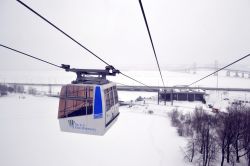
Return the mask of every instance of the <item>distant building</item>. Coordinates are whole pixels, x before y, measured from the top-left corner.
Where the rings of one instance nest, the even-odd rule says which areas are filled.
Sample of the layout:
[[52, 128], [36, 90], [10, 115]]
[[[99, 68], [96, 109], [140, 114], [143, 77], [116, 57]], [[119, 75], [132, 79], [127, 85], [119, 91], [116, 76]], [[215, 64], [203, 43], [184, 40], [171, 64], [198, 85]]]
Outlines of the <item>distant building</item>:
[[161, 91], [159, 95], [159, 99], [162, 101], [173, 101], [171, 100], [180, 101], [199, 101], [203, 103], [206, 103], [204, 96], [205, 96], [205, 92], [203, 91], [194, 91], [186, 90], [178, 91], [175, 90], [171, 91]]

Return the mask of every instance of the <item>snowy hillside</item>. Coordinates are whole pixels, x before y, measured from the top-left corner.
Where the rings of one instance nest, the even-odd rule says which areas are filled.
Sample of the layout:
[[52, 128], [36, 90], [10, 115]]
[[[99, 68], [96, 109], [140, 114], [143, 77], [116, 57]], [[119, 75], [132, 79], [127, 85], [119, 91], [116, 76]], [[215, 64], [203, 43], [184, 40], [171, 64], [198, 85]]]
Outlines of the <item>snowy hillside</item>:
[[[19, 166], [43, 166], [58, 165], [62, 166], [75, 165], [73, 166], [88, 165], [94, 166], [101, 165], [120, 165], [129, 166], [141, 165], [146, 166], [159, 165], [169, 165], [180, 166], [187, 165], [183, 159], [181, 147], [185, 147], [186, 141], [182, 138], [177, 136], [176, 129], [171, 127], [169, 118], [166, 115], [165, 108], [161, 106], [151, 105], [147, 107], [137, 106], [131, 109], [126, 107], [120, 107], [121, 114], [115, 125], [103, 136], [95, 136], [66, 133], [60, 131], [57, 116], [58, 98], [36, 97], [27, 95], [25, 99], [19, 99], [19, 95], [12, 95], [7, 97], [0, 97], [0, 104], [1, 108], [0, 125], [1, 136], [0, 143], [0, 157], [1, 165], [8, 166], [18, 165]], [[157, 112], [151, 115], [144, 112], [151, 109]]]

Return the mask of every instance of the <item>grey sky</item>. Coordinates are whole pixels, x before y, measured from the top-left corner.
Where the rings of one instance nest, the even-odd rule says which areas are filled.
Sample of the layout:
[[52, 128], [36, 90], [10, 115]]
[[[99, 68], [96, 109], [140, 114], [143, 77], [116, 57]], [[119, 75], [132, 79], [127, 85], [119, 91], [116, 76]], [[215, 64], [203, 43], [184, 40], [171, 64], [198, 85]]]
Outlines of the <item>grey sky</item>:
[[[238, 58], [250, 53], [250, 0], [142, 0], [160, 64], [163, 68], [173, 64], [191, 64], [193, 63], [212, 64], [216, 58], [220, 63], [228, 63]], [[38, 1], [32, 0], [23, 0], [24, 2], [78, 40], [84, 45], [108, 62], [120, 69], [157, 69], [155, 61], [139, 5], [138, 0], [76, 0], [72, 1], [60, 0], [42, 0]], [[59, 32], [14, 0], [0, 0], [0, 43], [4, 44], [47, 60], [59, 64], [70, 64], [74, 67], [88, 68], [105, 67], [103, 63], [78, 46]], [[54, 68], [47, 65], [19, 55], [3, 48], [0, 48], [0, 69], [47, 69]], [[250, 64], [250, 57], [240, 64]]]

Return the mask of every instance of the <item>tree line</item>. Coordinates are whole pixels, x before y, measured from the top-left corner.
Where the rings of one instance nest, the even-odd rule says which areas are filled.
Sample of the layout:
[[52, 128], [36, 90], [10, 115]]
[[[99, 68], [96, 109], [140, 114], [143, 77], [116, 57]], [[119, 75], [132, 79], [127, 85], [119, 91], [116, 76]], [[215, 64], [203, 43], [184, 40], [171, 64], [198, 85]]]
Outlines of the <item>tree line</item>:
[[[20, 85], [11, 85], [11, 86], [4, 84], [0, 84], [0, 96], [4, 96], [8, 94], [9, 93], [25, 93], [25, 89], [24, 86]], [[30, 94], [35, 95], [37, 94], [37, 90], [36, 89], [32, 87], [28, 87], [27, 93]]]
[[177, 131], [179, 135], [188, 138], [188, 143], [186, 148], [184, 151], [186, 159], [190, 162], [194, 162], [200, 164], [198, 165], [207, 166], [218, 165], [219, 162], [221, 166], [226, 164], [233, 165], [237, 163], [243, 162], [250, 166], [250, 107], [247, 107], [240, 104], [235, 105], [228, 106], [227, 112], [220, 112], [215, 114], [208, 112], [201, 108], [195, 108], [194, 113], [183, 114], [176, 109], [172, 110], [173, 111], [169, 114], [173, 126], [177, 127]]

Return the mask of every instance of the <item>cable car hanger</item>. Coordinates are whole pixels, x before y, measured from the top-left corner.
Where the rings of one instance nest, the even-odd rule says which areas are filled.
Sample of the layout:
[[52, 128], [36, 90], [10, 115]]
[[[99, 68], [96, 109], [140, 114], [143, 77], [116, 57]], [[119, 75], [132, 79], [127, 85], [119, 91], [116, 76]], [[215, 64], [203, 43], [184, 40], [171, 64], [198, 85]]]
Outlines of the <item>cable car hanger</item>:
[[106, 76], [115, 76], [120, 73], [120, 71], [116, 69], [112, 66], [110, 65], [105, 67], [105, 70], [97, 69], [82, 69], [70, 68], [70, 65], [63, 64], [60, 66], [68, 72], [72, 72], [76, 73], [77, 77], [76, 80], [72, 81], [72, 84], [101, 84], [99, 85], [105, 84], [110, 82], [106, 79]]

